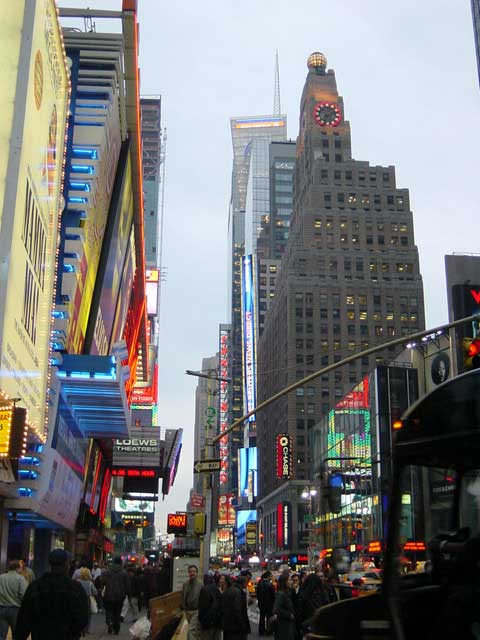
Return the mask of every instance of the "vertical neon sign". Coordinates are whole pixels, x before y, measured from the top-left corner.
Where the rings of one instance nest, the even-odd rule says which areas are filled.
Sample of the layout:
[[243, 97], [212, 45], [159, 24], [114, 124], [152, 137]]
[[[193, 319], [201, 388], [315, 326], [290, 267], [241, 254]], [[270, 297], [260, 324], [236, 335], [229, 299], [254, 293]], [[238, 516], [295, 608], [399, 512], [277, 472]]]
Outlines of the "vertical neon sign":
[[[222, 433], [229, 427], [229, 393], [228, 382], [222, 379], [219, 383], [219, 406], [220, 428], [220, 433]], [[223, 435], [219, 441], [220, 465], [221, 465], [219, 478], [220, 488], [220, 493], [226, 493], [228, 485], [228, 443], [229, 439], [228, 435]], [[230, 347], [229, 340], [229, 331], [225, 329], [220, 329], [220, 359], [219, 363], [220, 367], [220, 378], [229, 379], [229, 374]]]
[[[256, 368], [255, 335], [255, 314], [254, 305], [255, 299], [253, 281], [253, 255], [242, 256], [242, 302], [243, 324], [243, 333], [242, 337], [243, 345], [244, 398], [245, 408], [247, 413], [251, 411], [256, 405]], [[254, 414], [248, 418], [248, 423], [254, 423], [256, 419]]]

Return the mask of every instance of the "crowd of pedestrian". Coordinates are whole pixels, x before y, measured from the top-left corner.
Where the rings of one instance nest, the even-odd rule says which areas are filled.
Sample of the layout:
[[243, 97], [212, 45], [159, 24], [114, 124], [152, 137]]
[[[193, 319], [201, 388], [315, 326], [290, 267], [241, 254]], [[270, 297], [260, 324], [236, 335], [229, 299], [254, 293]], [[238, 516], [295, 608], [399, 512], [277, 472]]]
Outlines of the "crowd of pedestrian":
[[[318, 608], [335, 600], [336, 596], [332, 586], [333, 578], [330, 567], [325, 566], [315, 572], [310, 573], [304, 572], [297, 573], [287, 570], [281, 573], [275, 583], [270, 571], [264, 571], [257, 585], [256, 595], [259, 612], [258, 635], [263, 636], [273, 635], [275, 640], [300, 640], [310, 629], [310, 621]], [[182, 605], [188, 624], [187, 640], [220, 640], [223, 631], [223, 640], [246, 640], [251, 630], [248, 614], [248, 607], [251, 597], [246, 586], [252, 575], [246, 572], [235, 578], [218, 572], [205, 575], [202, 583], [198, 576], [198, 568], [191, 564], [188, 568], [189, 579], [183, 584]]]
[[10, 628], [13, 640], [52, 640], [63, 639], [76, 640], [90, 633], [91, 617], [93, 613], [104, 613], [108, 634], [119, 635], [121, 623], [129, 616], [131, 622], [136, 622], [143, 608], [148, 608], [149, 599], [170, 592], [170, 573], [168, 560], [163, 566], [152, 566], [140, 567], [133, 565], [123, 566], [122, 558], [116, 557], [106, 568], [97, 563], [90, 564], [87, 559], [70, 562], [70, 556], [64, 549], [55, 549], [49, 555], [49, 571], [37, 579], [25, 560], [11, 560], [5, 573], [0, 576], [0, 640], [6, 640]]

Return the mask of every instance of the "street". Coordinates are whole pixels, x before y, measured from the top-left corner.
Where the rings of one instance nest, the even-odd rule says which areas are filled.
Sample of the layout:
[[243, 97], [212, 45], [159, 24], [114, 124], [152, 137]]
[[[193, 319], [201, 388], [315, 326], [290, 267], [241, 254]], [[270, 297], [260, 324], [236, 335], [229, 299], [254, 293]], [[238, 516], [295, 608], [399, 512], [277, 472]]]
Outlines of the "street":
[[[105, 622], [105, 613], [92, 614], [91, 631], [88, 637], [97, 640], [105, 640], [111, 638], [111, 634], [108, 634]], [[258, 625], [259, 613], [256, 601], [249, 605], [248, 612], [252, 630], [252, 632], [249, 637], [253, 640], [258, 638]], [[128, 632], [133, 623], [129, 618], [126, 622], [122, 624], [120, 633], [117, 637], [122, 640], [132, 640], [132, 635]]]

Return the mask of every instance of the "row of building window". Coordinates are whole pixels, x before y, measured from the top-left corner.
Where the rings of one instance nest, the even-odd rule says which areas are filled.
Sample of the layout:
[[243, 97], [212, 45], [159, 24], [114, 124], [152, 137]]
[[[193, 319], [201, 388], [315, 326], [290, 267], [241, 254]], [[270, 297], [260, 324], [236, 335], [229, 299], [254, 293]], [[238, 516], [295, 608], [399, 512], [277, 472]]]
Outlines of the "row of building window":
[[[323, 229], [334, 230], [338, 223], [331, 217], [326, 216], [325, 220], [318, 218], [314, 219], [313, 226], [315, 230]], [[350, 222], [347, 217], [341, 217], [339, 227], [342, 231], [348, 229], [348, 223], [351, 222], [351, 231], [360, 231], [360, 223], [358, 218], [352, 218]], [[390, 224], [390, 233], [408, 233], [408, 227], [405, 222], [391, 221]], [[384, 220], [379, 218], [376, 222], [376, 226], [377, 232], [381, 232], [385, 231], [385, 225]], [[365, 228], [367, 232], [373, 232], [373, 222], [371, 218], [367, 218], [365, 221]]]
[[[320, 176], [322, 181], [328, 181], [330, 178], [341, 183], [342, 179], [348, 182], [353, 182], [354, 176], [359, 184], [367, 184], [367, 173], [361, 170], [357, 171], [355, 176], [353, 171], [349, 169], [349, 170], [342, 171], [338, 169], [333, 170], [321, 169]], [[382, 172], [381, 180], [384, 186], [387, 186], [390, 181], [390, 174], [387, 172]], [[369, 172], [368, 177], [370, 183], [373, 184], [377, 182], [377, 172]]]
[[[352, 244], [360, 244], [360, 237], [357, 233], [350, 236], [346, 233], [340, 233], [339, 238], [340, 244], [348, 246], [350, 239]], [[392, 246], [398, 246], [407, 247], [409, 244], [409, 240], [408, 236], [391, 236], [388, 243]], [[319, 243], [324, 239], [326, 239], [327, 244], [334, 244], [334, 233], [329, 233], [323, 234], [317, 231], [315, 233], [315, 240]], [[376, 239], [377, 245], [385, 245], [385, 235], [377, 235]], [[374, 237], [371, 235], [367, 235], [365, 239], [367, 245], [374, 246]]]
[[[385, 305], [387, 309], [393, 309], [395, 300], [397, 300], [402, 311], [409, 306], [413, 308], [418, 307], [418, 296], [399, 296], [397, 299], [390, 295], [384, 296]], [[366, 294], [352, 294], [346, 294], [344, 299], [345, 303], [350, 306], [357, 304], [362, 305], [367, 305], [368, 298]], [[327, 304], [329, 300], [333, 306], [339, 305], [343, 296], [337, 293], [320, 293], [318, 297], [320, 304]], [[300, 302], [306, 305], [310, 305], [314, 303], [314, 294], [311, 292], [298, 292], [294, 294], [297, 305]], [[382, 302], [382, 295], [374, 293], [372, 298], [374, 306], [380, 306]]]
[[[295, 325], [295, 334], [314, 334], [314, 327], [313, 323], [306, 322], [306, 323], [297, 322]], [[333, 325], [320, 325], [320, 335], [328, 335], [329, 326], [332, 326], [333, 335], [341, 335], [341, 325], [335, 324]], [[383, 328], [379, 326], [377, 334], [377, 328], [375, 328], [376, 335], [382, 335], [396, 336], [396, 329], [392, 326], [387, 327], [385, 333]], [[404, 336], [419, 331], [418, 326], [402, 326], [400, 329], [400, 335]], [[400, 318], [401, 322], [410, 324], [417, 321], [418, 317], [414, 320], [414, 315], [403, 314]], [[363, 350], [369, 347], [369, 342], [364, 342], [360, 345], [355, 342], [350, 342], [348, 348], [357, 348], [361, 346]], [[365, 311], [359, 313], [359, 320], [368, 320], [368, 313]], [[346, 313], [349, 320], [355, 320], [355, 312], [351, 311]], [[339, 341], [333, 341], [333, 350], [339, 350], [341, 346]], [[332, 345], [327, 342], [327, 348], [330, 349]], [[369, 334], [362, 334], [360, 329], [361, 336]]]

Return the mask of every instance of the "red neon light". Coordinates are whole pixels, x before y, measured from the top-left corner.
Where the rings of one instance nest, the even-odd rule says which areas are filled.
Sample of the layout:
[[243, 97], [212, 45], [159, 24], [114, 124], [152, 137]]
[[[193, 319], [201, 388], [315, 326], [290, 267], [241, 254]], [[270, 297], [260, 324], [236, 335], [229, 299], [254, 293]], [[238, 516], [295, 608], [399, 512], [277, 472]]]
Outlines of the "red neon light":
[[121, 468], [112, 469], [112, 476], [117, 477], [144, 477], [153, 478], [158, 475], [156, 469], [141, 469]]
[[277, 520], [276, 527], [277, 548], [280, 549], [284, 547], [283, 529], [284, 525], [283, 520], [283, 504], [279, 503], [277, 506]]
[[425, 551], [426, 547], [425, 542], [421, 541], [415, 542], [411, 541], [413, 542], [406, 542], [404, 545], [404, 551]]
[[480, 304], [480, 291], [476, 291], [472, 289], [471, 288], [470, 292], [476, 304]]
[[105, 473], [104, 480], [102, 486], [100, 501], [99, 510], [99, 517], [102, 523], [105, 519], [105, 517], [109, 491], [110, 493], [111, 477], [112, 475], [110, 469], [107, 468]]

